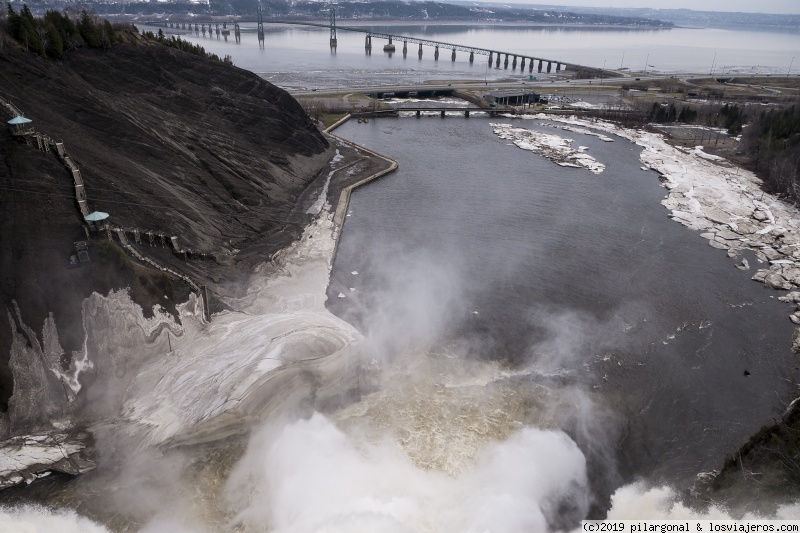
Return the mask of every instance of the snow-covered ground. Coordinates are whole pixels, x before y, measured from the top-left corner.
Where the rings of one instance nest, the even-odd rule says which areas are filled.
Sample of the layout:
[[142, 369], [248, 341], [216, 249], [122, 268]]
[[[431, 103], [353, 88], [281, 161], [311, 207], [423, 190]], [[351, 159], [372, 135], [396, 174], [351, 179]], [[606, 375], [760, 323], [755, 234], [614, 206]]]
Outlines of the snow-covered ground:
[[143, 439], [143, 445], [149, 445], [214, 439], [237, 431], [262, 417], [284, 400], [311, 386], [301, 374], [318, 378], [324, 375], [334, 380], [341, 375], [346, 364], [344, 352], [361, 337], [355, 328], [332, 314], [325, 308], [326, 292], [335, 243], [332, 215], [324, 211], [305, 231], [301, 239], [282, 252], [273, 262], [264, 264], [254, 276], [247, 297], [235, 303], [239, 310], [217, 313], [210, 324], [202, 324], [187, 305], [182, 309], [183, 335], [171, 341], [173, 353], [153, 361], [141, 369], [127, 392], [121, 417], [126, 431]]

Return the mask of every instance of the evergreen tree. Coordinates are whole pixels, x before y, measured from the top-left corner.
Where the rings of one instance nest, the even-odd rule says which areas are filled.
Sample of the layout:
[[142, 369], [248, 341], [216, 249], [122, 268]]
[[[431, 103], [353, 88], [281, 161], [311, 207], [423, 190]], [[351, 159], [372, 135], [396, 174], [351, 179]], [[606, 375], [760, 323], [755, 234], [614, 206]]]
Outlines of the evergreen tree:
[[92, 16], [85, 10], [84, 10], [77, 26], [81, 36], [88, 46], [92, 48], [98, 48], [102, 46], [101, 34]]
[[52, 22], [48, 22], [46, 26], [47, 41], [47, 45], [45, 49], [47, 56], [58, 59], [62, 58], [64, 49], [63, 40], [61, 34]]

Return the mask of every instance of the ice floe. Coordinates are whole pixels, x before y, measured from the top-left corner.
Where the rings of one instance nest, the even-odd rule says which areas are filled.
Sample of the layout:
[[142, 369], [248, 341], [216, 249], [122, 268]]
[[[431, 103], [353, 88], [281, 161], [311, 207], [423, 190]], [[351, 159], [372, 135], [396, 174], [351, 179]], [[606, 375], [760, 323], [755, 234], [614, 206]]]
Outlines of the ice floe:
[[509, 140], [517, 147], [537, 153], [562, 166], [585, 168], [598, 175], [605, 169], [605, 165], [599, 162], [589, 155], [572, 147], [572, 140], [548, 133], [516, 127], [510, 124], [498, 123], [491, 123], [493, 130], [501, 139]]

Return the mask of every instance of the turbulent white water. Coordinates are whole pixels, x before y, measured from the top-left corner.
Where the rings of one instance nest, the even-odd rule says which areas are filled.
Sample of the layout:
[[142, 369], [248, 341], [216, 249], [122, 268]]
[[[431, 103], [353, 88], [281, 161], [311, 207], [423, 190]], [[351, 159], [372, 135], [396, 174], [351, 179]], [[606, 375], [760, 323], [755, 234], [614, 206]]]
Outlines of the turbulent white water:
[[230, 483], [239, 498], [250, 499], [250, 504], [237, 517], [257, 531], [261, 524], [270, 523], [276, 532], [287, 533], [320, 531], [333, 532], [427, 532], [450, 531], [477, 532], [493, 531], [518, 532], [542, 531], [548, 526], [544, 515], [552, 515], [565, 498], [584, 513], [587, 505], [585, 462], [576, 445], [562, 432], [522, 428], [503, 441], [486, 446], [480, 451], [471, 467], [456, 477], [416, 466], [392, 438], [375, 442], [363, 439], [358, 431], [344, 432], [323, 416], [315, 415], [309, 419], [278, 427], [268, 426], [261, 431]]
[[0, 509], [0, 533], [50, 533], [54, 532], [65, 533], [109, 533], [106, 528], [84, 517], [79, 516], [72, 510], [53, 511], [37, 506], [21, 506], [13, 508]]

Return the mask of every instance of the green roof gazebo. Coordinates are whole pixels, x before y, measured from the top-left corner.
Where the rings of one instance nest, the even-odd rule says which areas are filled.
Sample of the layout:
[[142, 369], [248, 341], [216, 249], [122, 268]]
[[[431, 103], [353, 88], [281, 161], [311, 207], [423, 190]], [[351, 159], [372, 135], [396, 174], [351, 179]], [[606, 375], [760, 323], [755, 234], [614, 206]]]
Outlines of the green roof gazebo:
[[22, 116], [17, 116], [7, 122], [11, 135], [16, 136], [23, 136], [30, 135], [34, 132], [31, 120]]
[[[107, 219], [109, 218], [109, 214], [104, 212], [98, 212], [96, 211], [84, 216], [84, 219], [89, 223], [89, 227], [94, 231], [98, 231], [108, 227], [107, 224], [108, 224]], [[110, 233], [109, 236], [110, 239]]]

